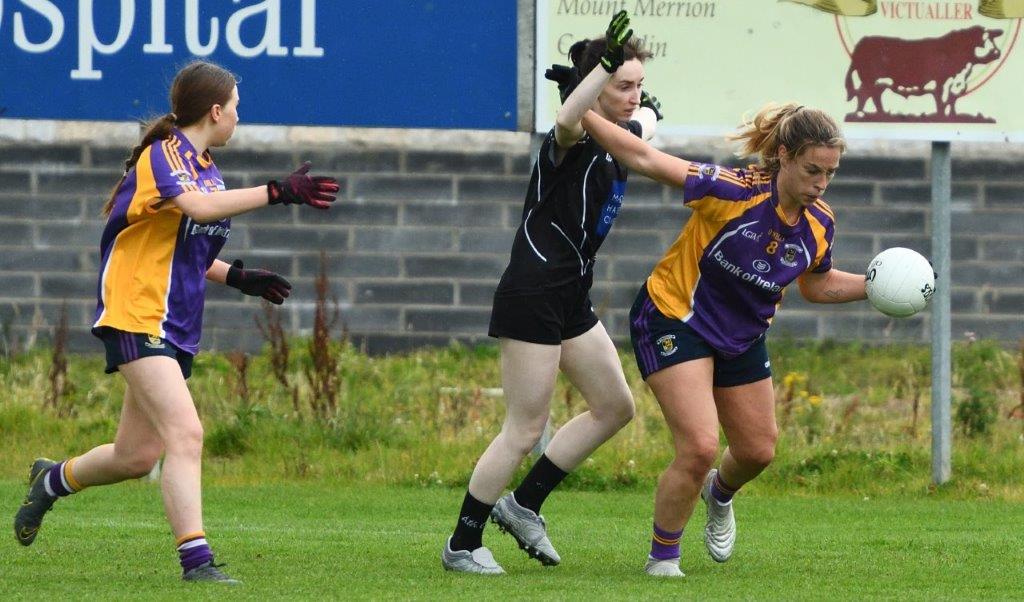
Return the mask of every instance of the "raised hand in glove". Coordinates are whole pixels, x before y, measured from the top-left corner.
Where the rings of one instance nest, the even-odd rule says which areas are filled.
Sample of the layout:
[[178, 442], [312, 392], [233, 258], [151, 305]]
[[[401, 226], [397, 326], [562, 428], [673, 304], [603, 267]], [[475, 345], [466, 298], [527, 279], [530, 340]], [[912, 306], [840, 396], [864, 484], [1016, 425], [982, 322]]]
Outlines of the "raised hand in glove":
[[609, 73], [614, 73], [624, 62], [624, 46], [632, 36], [633, 31], [629, 27], [629, 18], [626, 10], [621, 10], [612, 18], [605, 35], [607, 46], [606, 50], [600, 58], [601, 66]]
[[641, 95], [640, 106], [650, 108], [655, 114], [658, 121], [663, 120], [663, 115], [661, 111], [661, 104], [658, 99], [644, 90]]
[[257, 296], [278, 305], [283, 304], [285, 298], [289, 297], [292, 286], [290, 282], [278, 274], [262, 269], [244, 269], [242, 260], [235, 260], [229, 268], [226, 277], [226, 284], [239, 290], [246, 295]]
[[269, 204], [305, 204], [320, 209], [328, 209], [335, 200], [340, 189], [336, 179], [332, 177], [312, 176], [307, 175], [311, 165], [308, 160], [284, 180], [272, 180], [267, 183]]
[[574, 66], [570, 67], [565, 65], [553, 64], [550, 68], [545, 71], [545, 78], [557, 83], [560, 99], [563, 104], [580, 82], [581, 78], [578, 69]]

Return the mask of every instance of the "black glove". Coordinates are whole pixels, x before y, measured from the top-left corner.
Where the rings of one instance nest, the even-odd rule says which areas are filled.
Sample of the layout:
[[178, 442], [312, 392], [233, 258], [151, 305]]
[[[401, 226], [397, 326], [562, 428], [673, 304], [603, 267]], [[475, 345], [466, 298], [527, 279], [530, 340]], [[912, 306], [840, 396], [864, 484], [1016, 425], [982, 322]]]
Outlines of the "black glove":
[[629, 27], [629, 18], [626, 10], [621, 10], [613, 17], [606, 32], [607, 49], [600, 59], [601, 66], [609, 73], [614, 73], [624, 62], [624, 46], [631, 37], [633, 32]]
[[575, 66], [570, 67], [565, 65], [553, 64], [550, 68], [545, 71], [545, 78], [557, 83], [560, 99], [563, 104], [582, 79], [578, 70]]
[[337, 194], [340, 189], [336, 179], [332, 177], [312, 176], [307, 175], [311, 165], [307, 160], [283, 181], [272, 180], [267, 183], [269, 204], [306, 204], [319, 209], [328, 209], [335, 200]]
[[226, 284], [239, 290], [246, 295], [257, 296], [278, 305], [283, 304], [285, 298], [289, 296], [292, 287], [291, 283], [278, 274], [262, 269], [243, 269], [243, 261], [235, 260], [229, 268], [226, 279]]
[[658, 99], [644, 90], [641, 95], [640, 106], [649, 108], [654, 112], [658, 121], [663, 120], [663, 115], [661, 111], [661, 104]]

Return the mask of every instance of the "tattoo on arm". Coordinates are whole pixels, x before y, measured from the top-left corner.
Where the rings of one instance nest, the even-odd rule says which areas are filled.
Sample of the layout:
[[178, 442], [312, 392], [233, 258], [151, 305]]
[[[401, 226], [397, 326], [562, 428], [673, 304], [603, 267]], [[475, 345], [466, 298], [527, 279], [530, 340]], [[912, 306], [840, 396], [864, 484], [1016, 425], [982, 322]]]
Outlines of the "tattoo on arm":
[[834, 290], [826, 290], [824, 293], [825, 296], [833, 299], [837, 299], [837, 300], [841, 298], [841, 290], [832, 289]]

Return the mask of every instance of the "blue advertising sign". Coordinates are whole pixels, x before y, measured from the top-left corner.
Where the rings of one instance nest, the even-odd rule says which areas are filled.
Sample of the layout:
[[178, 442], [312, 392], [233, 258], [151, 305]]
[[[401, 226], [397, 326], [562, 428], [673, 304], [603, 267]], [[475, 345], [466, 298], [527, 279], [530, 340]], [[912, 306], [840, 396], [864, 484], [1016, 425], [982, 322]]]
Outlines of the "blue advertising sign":
[[0, 117], [101, 120], [145, 119], [169, 111], [167, 92], [176, 70], [195, 57], [215, 61], [240, 76], [240, 114], [244, 123], [494, 129], [516, 129], [516, 3], [512, 0], [480, 2], [404, 0], [0, 0]]

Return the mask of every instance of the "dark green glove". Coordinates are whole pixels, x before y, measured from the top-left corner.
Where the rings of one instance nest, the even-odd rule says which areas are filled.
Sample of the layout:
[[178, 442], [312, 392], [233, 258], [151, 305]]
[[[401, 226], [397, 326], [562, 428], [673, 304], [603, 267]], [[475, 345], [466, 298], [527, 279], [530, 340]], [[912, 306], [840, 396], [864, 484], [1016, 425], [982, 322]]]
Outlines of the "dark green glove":
[[553, 64], [550, 69], [545, 70], [545, 78], [557, 83], [560, 99], [563, 104], [582, 79], [576, 66], [571, 67], [557, 64]]
[[633, 32], [629, 27], [629, 18], [626, 10], [621, 10], [613, 17], [606, 32], [607, 49], [600, 59], [601, 66], [609, 73], [614, 73], [624, 62], [624, 46], [631, 37]]
[[640, 106], [650, 108], [655, 114], [658, 121], [663, 120], [663, 115], [661, 111], [661, 104], [658, 99], [644, 90], [641, 95]]

